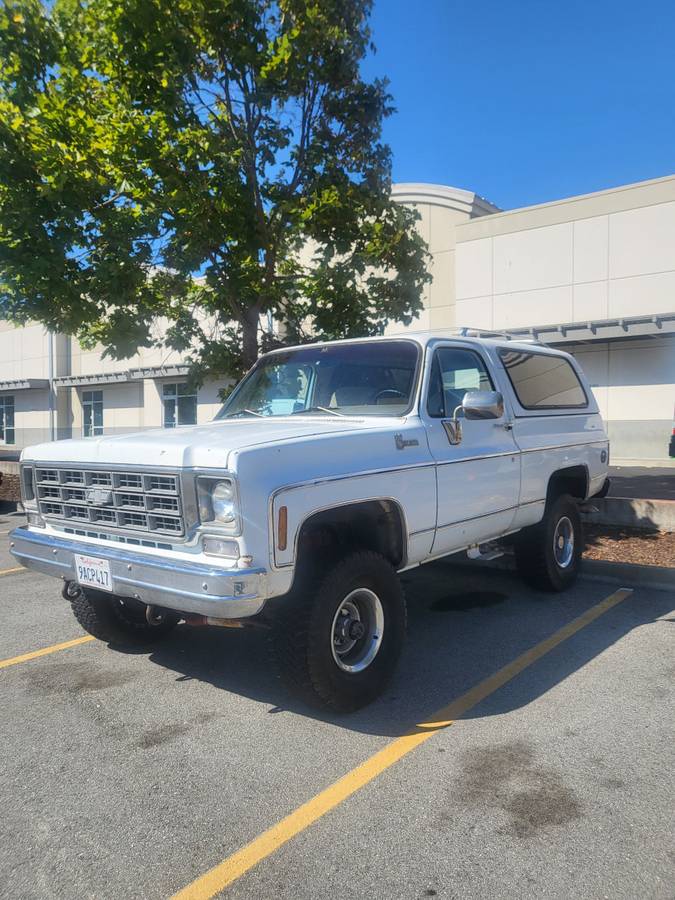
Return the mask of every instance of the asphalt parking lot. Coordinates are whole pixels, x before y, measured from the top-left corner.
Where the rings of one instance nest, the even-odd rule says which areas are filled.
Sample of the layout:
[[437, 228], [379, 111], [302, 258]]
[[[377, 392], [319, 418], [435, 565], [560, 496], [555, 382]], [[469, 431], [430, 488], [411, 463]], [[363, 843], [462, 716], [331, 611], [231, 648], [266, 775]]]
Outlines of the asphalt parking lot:
[[[675, 599], [671, 593], [641, 589], [618, 595], [616, 585], [584, 580], [564, 596], [533, 593], [508, 572], [459, 568], [440, 562], [404, 575], [410, 613], [409, 640], [397, 677], [381, 701], [351, 717], [324, 717], [296, 702], [279, 687], [267, 662], [264, 633], [181, 627], [150, 652], [124, 653], [92, 640], [22, 661], [22, 655], [83, 637], [54, 579], [16, 568], [0, 533], [0, 597], [4, 617], [0, 637], [0, 696], [0, 895], [13, 898], [166, 898], [186, 888], [181, 897], [286, 898], [675, 898], [675, 655]], [[0, 532], [8, 531], [12, 517], [0, 517]]]

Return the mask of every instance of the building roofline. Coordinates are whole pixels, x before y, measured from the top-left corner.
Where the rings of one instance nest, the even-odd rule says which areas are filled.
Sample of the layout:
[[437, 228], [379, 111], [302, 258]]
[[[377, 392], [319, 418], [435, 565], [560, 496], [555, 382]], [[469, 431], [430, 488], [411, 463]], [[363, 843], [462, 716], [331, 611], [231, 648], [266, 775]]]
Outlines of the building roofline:
[[71, 387], [112, 384], [139, 381], [146, 379], [172, 377], [183, 377], [188, 374], [190, 366], [186, 363], [172, 363], [156, 366], [138, 367], [116, 372], [103, 372], [61, 376], [54, 379], [54, 384], [58, 387]]
[[518, 327], [509, 329], [509, 333], [516, 339], [523, 336], [550, 343], [606, 342], [638, 337], [675, 336], [675, 313], [663, 313], [663, 314], [629, 316], [609, 319], [600, 319], [545, 325]]
[[50, 380], [41, 378], [20, 378], [18, 379], [0, 379], [0, 392], [10, 392], [22, 390], [48, 389]]
[[118, 371], [116, 372], [101, 372], [85, 374], [76, 374], [54, 377], [54, 385], [57, 387], [72, 387], [123, 383], [129, 381], [128, 371]]
[[573, 195], [530, 205], [520, 206], [507, 209], [500, 209], [493, 214], [492, 218], [499, 219], [519, 213], [549, 208], [614, 194], [639, 188], [648, 187], [666, 183], [675, 182], [675, 173], [657, 178], [623, 184], [600, 190], [577, 195]]
[[500, 208], [476, 193], [468, 190], [447, 185], [419, 182], [412, 183], [396, 183], [392, 185], [391, 192], [392, 197], [400, 202], [421, 203], [427, 203], [464, 211], [474, 209], [480, 214], [494, 213], [500, 211]]
[[170, 363], [164, 365], [140, 367], [134, 368], [129, 370], [129, 376], [130, 380], [140, 380], [156, 378], [173, 377], [180, 377], [189, 374], [190, 365], [186, 363]]

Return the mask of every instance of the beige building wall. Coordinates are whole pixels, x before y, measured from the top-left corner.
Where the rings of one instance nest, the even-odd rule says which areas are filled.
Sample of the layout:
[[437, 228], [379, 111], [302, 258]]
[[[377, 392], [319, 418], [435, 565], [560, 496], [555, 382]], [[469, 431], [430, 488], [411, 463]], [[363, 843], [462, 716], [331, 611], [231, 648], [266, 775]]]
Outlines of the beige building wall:
[[457, 324], [486, 328], [506, 329], [551, 324], [673, 312], [675, 302], [675, 176], [533, 207], [495, 214], [486, 219], [463, 223], [457, 227]]
[[[456, 324], [494, 330], [537, 329], [545, 341], [575, 352], [592, 382], [612, 439], [615, 459], [667, 459], [675, 401], [675, 246], [675, 176], [508, 212], [504, 212], [457, 226]], [[561, 326], [590, 322], [591, 329], [558, 329], [558, 333], [545, 326]]]
[[144, 421], [143, 384], [142, 380], [132, 382], [94, 384], [69, 388], [62, 388], [59, 392], [60, 396], [69, 394], [72, 407], [72, 416], [71, 423], [73, 436], [80, 436], [83, 432], [83, 391], [101, 391], [103, 395], [103, 422], [104, 434], [122, 433], [143, 428]]
[[199, 424], [208, 422], [212, 420], [220, 409], [222, 405], [222, 401], [219, 396], [219, 392], [227, 385], [225, 380], [207, 382], [200, 390], [199, 394], [198, 417]]
[[[103, 356], [103, 349], [100, 345], [91, 349], [83, 349], [76, 340], [71, 340], [71, 375], [88, 375], [102, 373], [112, 373], [125, 372], [130, 369], [145, 368], [181, 364], [183, 360], [180, 354], [166, 348], [140, 348], [136, 354], [128, 358], [118, 360]], [[166, 322], [158, 321], [155, 326], [154, 331], [155, 336], [160, 340], [166, 327]]]
[[[455, 239], [457, 226], [472, 219], [497, 212], [499, 208], [472, 192], [448, 186], [416, 183], [403, 183], [392, 186], [392, 196], [398, 202], [416, 209], [420, 216], [417, 228], [428, 246], [430, 255], [429, 270], [433, 280], [425, 286], [422, 299], [424, 308], [410, 328], [416, 330], [443, 328], [455, 325]], [[395, 322], [387, 331], [392, 335], [409, 329]]]
[[[54, 435], [58, 436], [59, 414], [67, 416], [67, 408], [58, 401], [56, 394], [50, 395], [48, 380], [50, 376], [50, 341], [51, 345], [51, 375], [56, 376], [66, 371], [69, 364], [69, 340], [62, 336], [51, 336], [41, 325], [16, 326], [8, 321], [0, 321], [0, 398], [8, 397], [13, 399], [15, 425], [14, 430], [14, 444], [20, 446], [50, 439], [52, 432], [50, 423], [54, 422]], [[0, 446], [8, 445], [0, 433]], [[50, 416], [50, 404], [55, 411]]]
[[[51, 439], [53, 418], [53, 436], [58, 439], [83, 436], [83, 392], [100, 391], [103, 398], [103, 434], [116, 434], [149, 428], [163, 427], [164, 415], [162, 388], [164, 384], [183, 384], [186, 379], [184, 362], [178, 353], [164, 349], [144, 348], [128, 359], [114, 360], [103, 356], [102, 348], [84, 349], [75, 340], [63, 335], [52, 335], [51, 374], [57, 380], [52, 396], [54, 415], [50, 417], [50, 335], [41, 325], [17, 326], [0, 320], [0, 397], [12, 397], [14, 412], [14, 440], [9, 444], [0, 437], [0, 447], [4, 452]], [[219, 392], [227, 383], [222, 379], [205, 385], [197, 391], [197, 423], [203, 423], [211, 420], [220, 407]], [[157, 328], [160, 335], [163, 323], [158, 323]]]
[[642, 459], [668, 461], [669, 442], [675, 414], [675, 334], [661, 338], [620, 342], [600, 342], [596, 344], [567, 345], [562, 348], [574, 354], [581, 364], [592, 386], [609, 433], [614, 461]]
[[48, 333], [41, 325], [34, 325], [16, 327], [11, 322], [0, 321], [0, 381], [25, 378], [40, 379], [49, 378], [48, 361]]

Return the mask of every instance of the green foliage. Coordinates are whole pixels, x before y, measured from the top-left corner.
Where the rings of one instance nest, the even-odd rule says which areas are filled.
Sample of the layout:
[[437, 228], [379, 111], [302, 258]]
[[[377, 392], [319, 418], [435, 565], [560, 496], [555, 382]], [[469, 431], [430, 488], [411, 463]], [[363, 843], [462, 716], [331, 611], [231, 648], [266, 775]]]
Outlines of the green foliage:
[[122, 357], [154, 342], [152, 324], [160, 317], [169, 323], [166, 341], [192, 358], [195, 374], [238, 374], [276, 339], [263, 327], [271, 314], [288, 341], [379, 334], [390, 320], [409, 322], [419, 309], [427, 252], [414, 226], [416, 214], [390, 200], [390, 150], [381, 140], [381, 123], [393, 110], [385, 81], [363, 82], [358, 69], [369, 46], [369, 0], [57, 0], [46, 7], [37, 0], [6, 0], [0, 12], [0, 318], [41, 321], [50, 328], [75, 334], [86, 346], [101, 342], [111, 356]]

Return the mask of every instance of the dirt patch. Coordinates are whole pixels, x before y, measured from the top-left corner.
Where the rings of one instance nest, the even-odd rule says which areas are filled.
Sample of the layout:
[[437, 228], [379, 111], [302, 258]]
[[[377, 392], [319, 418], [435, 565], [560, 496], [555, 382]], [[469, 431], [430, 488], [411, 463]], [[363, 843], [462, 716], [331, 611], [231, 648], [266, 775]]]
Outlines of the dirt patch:
[[508, 825], [501, 831], [520, 838], [529, 838], [554, 827], [565, 826], [581, 818], [583, 814], [582, 806], [572, 789], [566, 785], [560, 773], [537, 764], [533, 751], [523, 740], [484, 748], [468, 753], [462, 762], [459, 797], [463, 802], [485, 808], [498, 808], [508, 815]]
[[675, 567], [675, 534], [656, 531], [651, 532], [636, 528], [593, 525], [585, 525], [586, 548], [584, 552], [584, 558], [641, 565], [667, 567]]
[[142, 673], [108, 670], [101, 669], [96, 663], [56, 663], [50, 660], [49, 662], [34, 664], [25, 674], [26, 680], [32, 688], [46, 695], [55, 694], [71, 694], [75, 695], [104, 690], [124, 685], [142, 677]]
[[145, 750], [160, 746], [173, 740], [189, 732], [195, 727], [210, 722], [216, 717], [216, 713], [205, 713], [197, 716], [188, 722], [176, 723], [168, 723], [151, 728], [145, 731], [141, 738], [137, 743], [138, 747]]

